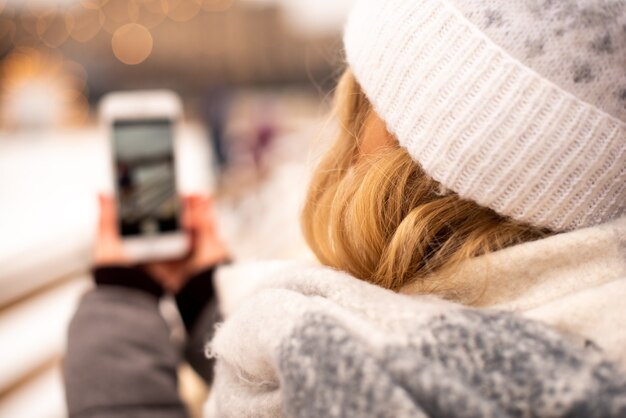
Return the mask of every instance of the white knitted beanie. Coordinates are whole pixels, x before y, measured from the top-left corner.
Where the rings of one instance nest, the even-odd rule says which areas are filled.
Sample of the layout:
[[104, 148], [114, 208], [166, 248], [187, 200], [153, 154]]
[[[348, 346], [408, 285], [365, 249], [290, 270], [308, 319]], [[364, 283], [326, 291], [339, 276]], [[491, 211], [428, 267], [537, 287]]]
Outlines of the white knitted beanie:
[[360, 0], [350, 15], [345, 34], [345, 45], [348, 63], [375, 109], [401, 144], [429, 175], [462, 197], [523, 222], [557, 231], [565, 231], [607, 222], [626, 214], [626, 0]]

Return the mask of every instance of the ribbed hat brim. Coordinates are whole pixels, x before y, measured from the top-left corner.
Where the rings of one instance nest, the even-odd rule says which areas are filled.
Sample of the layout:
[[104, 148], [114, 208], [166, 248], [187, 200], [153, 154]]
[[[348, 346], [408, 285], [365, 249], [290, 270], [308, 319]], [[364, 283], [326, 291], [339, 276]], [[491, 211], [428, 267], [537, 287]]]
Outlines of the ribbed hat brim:
[[451, 5], [437, 0], [388, 1], [378, 0], [360, 0], [351, 14], [345, 32], [345, 45], [348, 63], [375, 109], [401, 144], [429, 175], [464, 198], [472, 200], [501, 214], [537, 226], [562, 231], [600, 224], [624, 215], [626, 200], [626, 124], [560, 88], [518, 61], [493, 42]]

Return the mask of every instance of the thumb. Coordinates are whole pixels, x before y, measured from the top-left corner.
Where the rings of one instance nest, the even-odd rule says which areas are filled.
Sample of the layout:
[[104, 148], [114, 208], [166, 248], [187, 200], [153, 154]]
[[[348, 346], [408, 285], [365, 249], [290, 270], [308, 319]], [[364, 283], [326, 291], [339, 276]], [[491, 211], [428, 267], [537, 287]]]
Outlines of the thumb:
[[117, 217], [115, 203], [113, 197], [101, 194], [98, 196], [100, 212], [98, 227], [98, 233], [101, 238], [114, 238], [118, 236], [117, 225]]

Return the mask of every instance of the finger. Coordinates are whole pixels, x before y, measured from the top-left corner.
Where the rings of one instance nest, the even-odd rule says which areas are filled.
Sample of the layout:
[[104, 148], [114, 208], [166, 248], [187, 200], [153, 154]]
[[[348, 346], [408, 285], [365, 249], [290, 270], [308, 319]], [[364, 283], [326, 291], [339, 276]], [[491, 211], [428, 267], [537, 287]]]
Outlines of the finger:
[[202, 218], [203, 214], [202, 201], [202, 197], [195, 195], [190, 201], [190, 209], [189, 214], [190, 230], [197, 231], [202, 227]]
[[213, 230], [215, 226], [216, 220], [216, 216], [214, 203], [214, 199], [210, 197], [204, 197], [198, 201], [198, 212], [197, 216], [198, 228], [204, 230]]
[[113, 237], [117, 236], [116, 217], [116, 210], [113, 197], [100, 194], [99, 197], [100, 217], [99, 220], [99, 233], [101, 237]]
[[195, 252], [198, 242], [198, 229], [199, 225], [197, 203], [197, 199], [195, 196], [190, 202], [188, 214], [188, 234], [190, 241], [190, 245], [192, 249], [192, 252]]
[[170, 262], [159, 262], [146, 265], [145, 267], [149, 272], [161, 285], [165, 289], [170, 292], [174, 292], [182, 286], [186, 272], [186, 263], [183, 259], [178, 261]]
[[189, 236], [193, 255], [197, 252], [202, 243], [210, 233], [207, 233], [206, 223], [204, 218], [206, 211], [206, 206], [204, 202], [207, 199], [195, 194], [190, 202], [190, 223]]
[[192, 212], [191, 214], [192, 206], [191, 208], [192, 202], [192, 196], [184, 196], [182, 199], [182, 219], [183, 227], [187, 230], [192, 229], [193, 225]]
[[193, 196], [185, 196], [183, 199], [183, 224], [184, 228], [188, 231], [192, 230], [194, 226], [193, 211]]

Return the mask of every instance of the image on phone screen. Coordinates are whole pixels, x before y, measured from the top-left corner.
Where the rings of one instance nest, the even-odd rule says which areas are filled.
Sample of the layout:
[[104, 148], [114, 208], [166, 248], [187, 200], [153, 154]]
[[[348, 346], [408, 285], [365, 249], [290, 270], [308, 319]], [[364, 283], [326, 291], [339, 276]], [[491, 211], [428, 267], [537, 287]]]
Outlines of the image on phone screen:
[[174, 161], [173, 129], [171, 121], [166, 119], [151, 120], [116, 121], [113, 125], [113, 139], [118, 197], [118, 213], [121, 235], [125, 237], [140, 236], [149, 236], [179, 231], [179, 210], [180, 204], [177, 194]]

